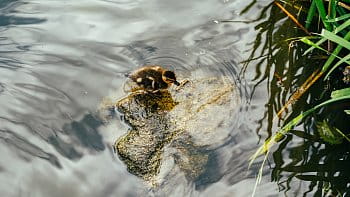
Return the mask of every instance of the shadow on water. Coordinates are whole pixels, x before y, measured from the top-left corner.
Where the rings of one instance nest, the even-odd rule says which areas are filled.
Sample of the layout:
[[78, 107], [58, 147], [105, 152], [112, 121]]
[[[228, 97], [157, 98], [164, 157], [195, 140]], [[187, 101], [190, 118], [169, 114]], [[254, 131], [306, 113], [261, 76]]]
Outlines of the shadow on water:
[[[319, 80], [299, 99], [293, 105], [291, 110], [286, 112], [287, 116], [275, 122], [275, 115], [286, 103], [291, 96], [307, 79], [312, 73], [323, 65], [324, 60], [318, 52], [314, 51], [312, 55], [305, 56], [301, 55], [309, 47], [293, 39], [299, 36], [306, 36], [303, 32], [295, 27], [295, 25], [277, 6], [272, 3], [264, 8], [260, 16], [261, 22], [254, 27], [258, 30], [257, 39], [252, 44], [253, 49], [248, 60], [244, 62], [244, 70], [255, 69], [256, 73], [253, 79], [255, 83], [253, 92], [260, 89], [262, 85], [267, 87], [269, 95], [265, 106], [266, 110], [263, 118], [259, 121], [259, 125], [256, 131], [259, 136], [266, 136], [266, 140], [282, 126], [301, 113], [309, 109], [329, 97], [331, 90], [347, 87], [344, 83], [334, 80], [342, 77], [340, 69], [331, 76], [332, 84], [328, 81]], [[350, 144], [345, 140], [332, 144], [320, 133], [324, 126], [320, 126], [322, 121], [326, 121], [329, 126], [337, 128], [347, 133], [349, 128], [348, 124], [350, 117], [344, 113], [344, 109], [349, 108], [349, 103], [343, 102], [322, 108], [321, 113], [315, 113], [304, 120], [302, 126], [303, 130], [294, 130], [287, 134], [273, 153], [273, 161], [271, 179], [279, 184], [279, 191], [283, 191], [285, 195], [304, 196], [330, 196], [347, 195], [350, 191], [350, 171], [348, 167], [350, 163], [349, 150]], [[305, 21], [305, 14], [303, 10], [298, 15], [298, 9], [287, 7], [295, 15], [299, 16], [299, 21]], [[302, 6], [295, 3], [295, 7]], [[303, 4], [308, 2], [299, 2]]]
[[[74, 160], [81, 158], [83, 156], [82, 152], [78, 150], [82, 148], [89, 151], [92, 153], [102, 151], [106, 148], [102, 140], [102, 136], [98, 133], [97, 129], [104, 123], [99, 119], [90, 114], [86, 114], [81, 121], [74, 121], [68, 124], [65, 124], [62, 129], [58, 130], [53, 130], [50, 132], [47, 129], [44, 134], [38, 130], [31, 128], [26, 123], [22, 123], [11, 121], [14, 125], [22, 125], [26, 127], [31, 130], [34, 134], [39, 136], [50, 144], [56, 149], [58, 153], [67, 158]], [[31, 143], [11, 130], [2, 130], [1, 133], [0, 138], [9, 145], [17, 148], [17, 149], [27, 153], [32, 156], [40, 158], [48, 161], [57, 167], [61, 168], [61, 165], [58, 159], [55, 155], [48, 153], [34, 144]], [[69, 136], [70, 142], [68, 143], [60, 137], [58, 137], [64, 135]], [[27, 157], [22, 157], [25, 158], [30, 159]]]
[[[324, 142], [323, 140], [316, 136], [308, 134], [303, 131], [293, 130], [281, 143], [278, 148], [273, 154], [275, 165], [272, 173], [273, 181], [277, 181], [281, 191], [287, 191], [291, 189], [296, 182], [303, 183], [308, 183], [309, 190], [299, 190], [300, 195], [306, 196], [310, 193], [316, 196], [324, 196], [333, 193], [334, 195], [345, 194], [349, 192], [350, 173], [349, 166], [350, 162], [348, 148], [349, 150], [349, 144], [345, 143], [338, 145], [331, 145]], [[294, 138], [301, 138], [305, 141], [300, 145], [287, 146]], [[288, 152], [286, 156], [285, 149], [288, 148]], [[290, 163], [286, 161], [291, 160]]]
[[[103, 151], [105, 147], [102, 141], [102, 136], [98, 134], [97, 130], [102, 124], [101, 120], [90, 114], [88, 114], [83, 117], [81, 121], [75, 121], [66, 124], [61, 128], [50, 128], [50, 126], [45, 124], [33, 126], [31, 123], [35, 122], [35, 117], [30, 118], [26, 114], [22, 118], [28, 122], [18, 122], [4, 118], [1, 119], [11, 122], [15, 125], [20, 125], [27, 128], [34, 134], [39, 136], [53, 146], [63, 156], [70, 159], [78, 159], [82, 157], [81, 151], [76, 150], [79, 146], [93, 152]], [[12, 27], [20, 27], [23, 25], [38, 24], [46, 22], [46, 19], [31, 17], [22, 17], [14, 15], [19, 12], [15, 8], [28, 4], [20, 1], [5, 0], [0, 2], [0, 8], [1, 12], [0, 17], [0, 27], [2, 32]], [[61, 168], [61, 164], [56, 156], [45, 151], [34, 144], [29, 142], [24, 138], [10, 130], [1, 130], [1, 139], [9, 145], [15, 147], [31, 156], [40, 158], [48, 161], [57, 167]], [[11, 54], [16, 54], [25, 53], [31, 50], [31, 45], [22, 45], [22, 43], [17, 43], [10, 38], [6, 37], [1, 37], [0, 42], [2, 49], [0, 52], [0, 68], [4, 69], [15, 70], [22, 67], [25, 63], [20, 60], [20, 58], [12, 58], [17, 56], [15, 55], [11, 56]], [[19, 99], [28, 105], [35, 106], [40, 106], [38, 103], [38, 97], [34, 96], [38, 91], [47, 94], [53, 93], [52, 89], [28, 84], [23, 84], [17, 83], [16, 86], [28, 90], [32, 90], [32, 95], [28, 94], [27, 98]], [[16, 94], [12, 87], [7, 87], [5, 83], [0, 83], [0, 94], [4, 92], [16, 98]], [[70, 136], [70, 142], [68, 143], [59, 136], [63, 135]], [[18, 112], [13, 111], [13, 115], [18, 116]], [[27, 161], [30, 158], [21, 154]], [[64, 60], [68, 62], [68, 59]]]
[[53, 136], [49, 137], [48, 142], [54, 146], [57, 150], [60, 153], [64, 156], [70, 159], [77, 159], [82, 157], [82, 153], [79, 152], [76, 147], [79, 146], [91, 152], [97, 152], [102, 151], [106, 148], [102, 140], [102, 136], [98, 133], [97, 129], [104, 123], [99, 119], [90, 114], [86, 114], [80, 121], [74, 121], [71, 123], [64, 125], [61, 132], [66, 135], [71, 139], [70, 143], [67, 143], [63, 140], [57, 136]]

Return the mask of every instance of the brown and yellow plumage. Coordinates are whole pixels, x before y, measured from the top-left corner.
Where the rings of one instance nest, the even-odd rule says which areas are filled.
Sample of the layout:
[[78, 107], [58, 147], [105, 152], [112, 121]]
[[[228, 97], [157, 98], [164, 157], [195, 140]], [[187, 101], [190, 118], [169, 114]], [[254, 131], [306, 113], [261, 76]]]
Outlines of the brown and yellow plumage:
[[170, 87], [173, 83], [176, 85], [181, 85], [176, 80], [176, 78], [174, 72], [172, 71], [167, 70], [159, 66], [153, 65], [149, 65], [151, 66], [145, 66], [138, 69], [128, 75], [129, 78], [135, 82], [138, 86], [147, 91], [154, 92], [164, 89], [166, 89]]

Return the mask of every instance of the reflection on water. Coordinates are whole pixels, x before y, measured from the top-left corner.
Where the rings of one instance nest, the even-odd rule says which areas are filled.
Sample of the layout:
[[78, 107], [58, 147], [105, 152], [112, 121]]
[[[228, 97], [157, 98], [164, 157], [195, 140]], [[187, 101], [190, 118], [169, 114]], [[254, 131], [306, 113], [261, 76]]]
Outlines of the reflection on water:
[[[273, 25], [284, 18], [281, 14], [273, 12], [270, 2], [255, 2], [247, 9], [249, 2], [228, 0], [222, 1], [172, 1], [168, 0], [134, 1], [69, 1], [19, 0], [0, 2], [0, 139], [1, 153], [0, 169], [1, 193], [5, 196], [143, 196], [151, 195], [184, 196], [248, 196], [252, 192], [259, 163], [247, 170], [248, 160], [257, 146], [258, 138], [255, 133], [258, 127], [259, 135], [267, 135], [262, 131], [266, 128], [271, 134], [273, 110], [278, 109], [291, 93], [278, 88], [275, 79], [268, 75], [274, 68], [276, 75], [283, 76], [284, 71], [272, 66], [290, 61], [285, 54], [291, 53], [288, 48], [278, 51], [279, 55], [270, 57], [271, 53], [275, 53], [275, 44], [261, 50], [260, 43], [271, 44], [271, 40], [265, 40], [265, 34], [273, 35]], [[230, 125], [221, 130], [225, 137], [193, 135], [206, 147], [200, 150], [191, 149], [169, 152], [175, 159], [165, 161], [164, 180], [158, 188], [150, 190], [139, 178], [129, 173], [125, 165], [113, 151], [114, 141], [127, 133], [128, 127], [118, 117], [106, 120], [99, 116], [99, 107], [104, 98], [109, 97], [111, 104], [125, 95], [122, 85], [125, 80], [124, 74], [146, 64], [158, 64], [175, 71], [182, 79], [201, 76], [226, 76], [235, 83], [240, 101], [233, 114], [222, 120], [230, 120]], [[182, 154], [195, 155], [202, 150], [208, 158], [202, 173], [193, 180], [173, 169], [181, 168], [189, 177], [191, 168], [181, 165], [186, 158], [177, 156]], [[270, 171], [265, 169], [263, 180], [257, 191], [263, 196], [275, 195], [279, 189], [276, 184], [270, 182]], [[293, 77], [283, 81], [286, 90], [294, 88], [304, 74], [290, 67], [289, 74]], [[257, 66], [245, 66], [238, 63], [251, 57], [259, 61], [249, 63]], [[277, 163], [274, 173], [279, 169], [287, 170]], [[219, 22], [228, 19], [245, 22]], [[266, 103], [276, 106], [265, 109]], [[177, 141], [178, 147], [183, 147], [183, 142]], [[297, 187], [291, 186], [291, 191], [297, 191]], [[245, 71], [245, 79], [239, 74]], [[281, 30], [277, 35], [287, 33]], [[255, 29], [261, 30], [257, 35]]]
[[[304, 185], [310, 187], [306, 190], [299, 187], [299, 191], [300, 195], [308, 195], [314, 193], [319, 196], [330, 195], [332, 192], [335, 197], [339, 191], [339, 193], [344, 193], [349, 192], [350, 172], [349, 167], [349, 155], [348, 151], [343, 151], [349, 149], [349, 144], [344, 144], [337, 146], [328, 144], [324, 142], [319, 138], [313, 135], [306, 134], [300, 131], [293, 131], [292, 135], [288, 135], [284, 141], [280, 145], [278, 149], [273, 155], [276, 165], [273, 170], [274, 181], [278, 182], [280, 190], [289, 190], [299, 185]], [[291, 143], [291, 141], [297, 139], [298, 136], [306, 140], [302, 143], [298, 144]], [[290, 149], [287, 155], [282, 155], [282, 151], [288, 146]]]

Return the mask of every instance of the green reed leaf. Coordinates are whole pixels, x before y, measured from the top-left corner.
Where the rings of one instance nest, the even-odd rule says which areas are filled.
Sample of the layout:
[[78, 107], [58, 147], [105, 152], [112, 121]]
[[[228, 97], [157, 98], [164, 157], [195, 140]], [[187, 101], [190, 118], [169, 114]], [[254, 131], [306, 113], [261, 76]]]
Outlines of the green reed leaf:
[[[335, 33], [333, 34], [336, 34], [348, 27], [350, 26], [350, 19], [347, 20], [347, 21], [340, 25], [336, 28], [335, 28], [333, 32]], [[323, 38], [317, 42], [316, 41], [316, 45], [320, 45], [326, 41], [327, 39], [325, 38]], [[304, 55], [305, 55], [313, 50], [316, 47], [310, 47], [310, 48], [306, 50], [303, 54]]]
[[350, 88], [343, 88], [345, 89], [335, 90], [337, 91], [332, 91], [331, 96], [332, 99], [335, 99], [341, 97], [350, 96]]
[[[325, 52], [329, 52], [318, 45], [320, 44], [318, 44], [313, 42], [307, 38], [305, 37], [304, 37], [299, 40], [303, 42], [304, 42], [304, 43], [309, 45], [313, 47], [314, 48], [316, 48]], [[305, 55], [305, 54], [306, 53], [302, 54]]]
[[[330, 66], [333, 62], [335, 58], [336, 57], [340, 58], [337, 56], [339, 52], [340, 52], [343, 47], [345, 47], [343, 44], [348, 44], [350, 48], [350, 43], [346, 40], [350, 38], [350, 32], [348, 32], [344, 38], [346, 39], [344, 39], [326, 30], [322, 30], [322, 33], [325, 38], [333, 41], [337, 43], [338, 43], [337, 47], [335, 48], [331, 54], [331, 55], [327, 60], [325, 64], [324, 64], [322, 68], [322, 72], [325, 72]], [[325, 77], [324, 80], [326, 79]], [[339, 44], [340, 42], [341, 44]], [[340, 59], [342, 59], [341, 57]], [[344, 61], [346, 61], [345, 59]]]
[[327, 73], [325, 77], [325, 81], [333, 71], [339, 66], [343, 63], [346, 63], [350, 65], [350, 54], [348, 54], [348, 55], [340, 59], [340, 61], [339, 61], [333, 66], [332, 67]]
[[339, 134], [342, 133], [340, 130], [334, 127], [331, 127], [326, 120], [322, 120], [324, 121], [316, 122], [316, 127], [319, 134], [322, 139], [326, 142], [332, 144], [341, 144], [343, 140], [344, 136]]
[[331, 23], [340, 21], [345, 20], [349, 18], [350, 18], [350, 14], [346, 14], [342, 15], [339, 17], [331, 19], [326, 20], [326, 21]]
[[307, 29], [309, 29], [310, 26], [313, 18], [316, 12], [316, 2], [313, 0], [311, 5], [308, 11], [307, 20], [306, 18], [305, 27]]
[[[331, 20], [334, 19], [336, 16], [336, 9], [335, 9], [337, 5], [336, 0], [329, 0], [328, 7], [328, 21], [330, 18]], [[326, 23], [327, 21], [327, 20], [325, 21]]]
[[[335, 50], [331, 53], [329, 58], [327, 60], [325, 64], [323, 65], [322, 70], [324, 73], [333, 62], [335, 58], [339, 58], [337, 59], [341, 60], [337, 63], [339, 63], [337, 66], [344, 62], [350, 64], [350, 62], [346, 57], [344, 58], [337, 56], [337, 55], [340, 51], [342, 48], [342, 46], [338, 45]], [[299, 40], [313, 47], [323, 51], [327, 53], [328, 53], [328, 51], [324, 49], [317, 45], [317, 43], [314, 43], [305, 37], [304, 37]], [[333, 67], [331, 71], [332, 71], [336, 68]], [[349, 32], [349, 36], [350, 38], [350, 34]]]
[[333, 33], [325, 29], [322, 29], [321, 36], [322, 36], [327, 39], [332, 41], [350, 50], [350, 42], [345, 39], [340, 37]]
[[269, 140], [265, 141], [263, 145], [258, 148], [258, 149], [253, 155], [250, 159], [251, 160], [249, 166], [251, 165], [258, 156], [267, 152], [268, 153], [270, 149], [273, 145], [277, 143], [278, 140], [295, 126], [301, 122], [301, 120], [320, 108], [329, 104], [335, 102], [347, 99], [350, 99], [350, 94], [347, 94], [350, 89], [350, 88], [334, 91], [335, 93], [331, 92], [334, 94], [334, 97], [310, 109], [300, 114], [289, 122], [272, 136]]
[[332, 30], [331, 27], [327, 21], [326, 23], [327, 17], [327, 16], [324, 5], [322, 0], [314, 0], [316, 4], [317, 9], [325, 28], [330, 31]]

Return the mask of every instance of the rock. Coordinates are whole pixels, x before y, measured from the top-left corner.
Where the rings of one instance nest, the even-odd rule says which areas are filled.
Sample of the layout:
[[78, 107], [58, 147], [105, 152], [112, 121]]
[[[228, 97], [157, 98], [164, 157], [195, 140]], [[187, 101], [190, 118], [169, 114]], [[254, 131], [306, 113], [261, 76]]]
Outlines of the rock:
[[130, 127], [129, 132], [117, 140], [115, 144], [115, 149], [121, 159], [126, 165], [129, 172], [146, 180], [152, 182], [159, 173], [161, 166], [163, 154], [167, 147], [177, 148], [177, 152], [173, 155], [176, 163], [189, 179], [194, 179], [206, 170], [203, 168], [208, 160], [208, 152], [204, 148], [220, 144], [230, 133], [231, 122], [233, 122], [231, 118], [239, 101], [238, 93], [236, 93], [234, 84], [227, 78], [212, 77], [194, 80], [178, 90], [172, 89], [168, 91], [161, 91], [156, 93], [140, 92], [132, 93], [126, 97], [118, 101], [116, 105], [117, 111], [122, 115], [123, 119]]

